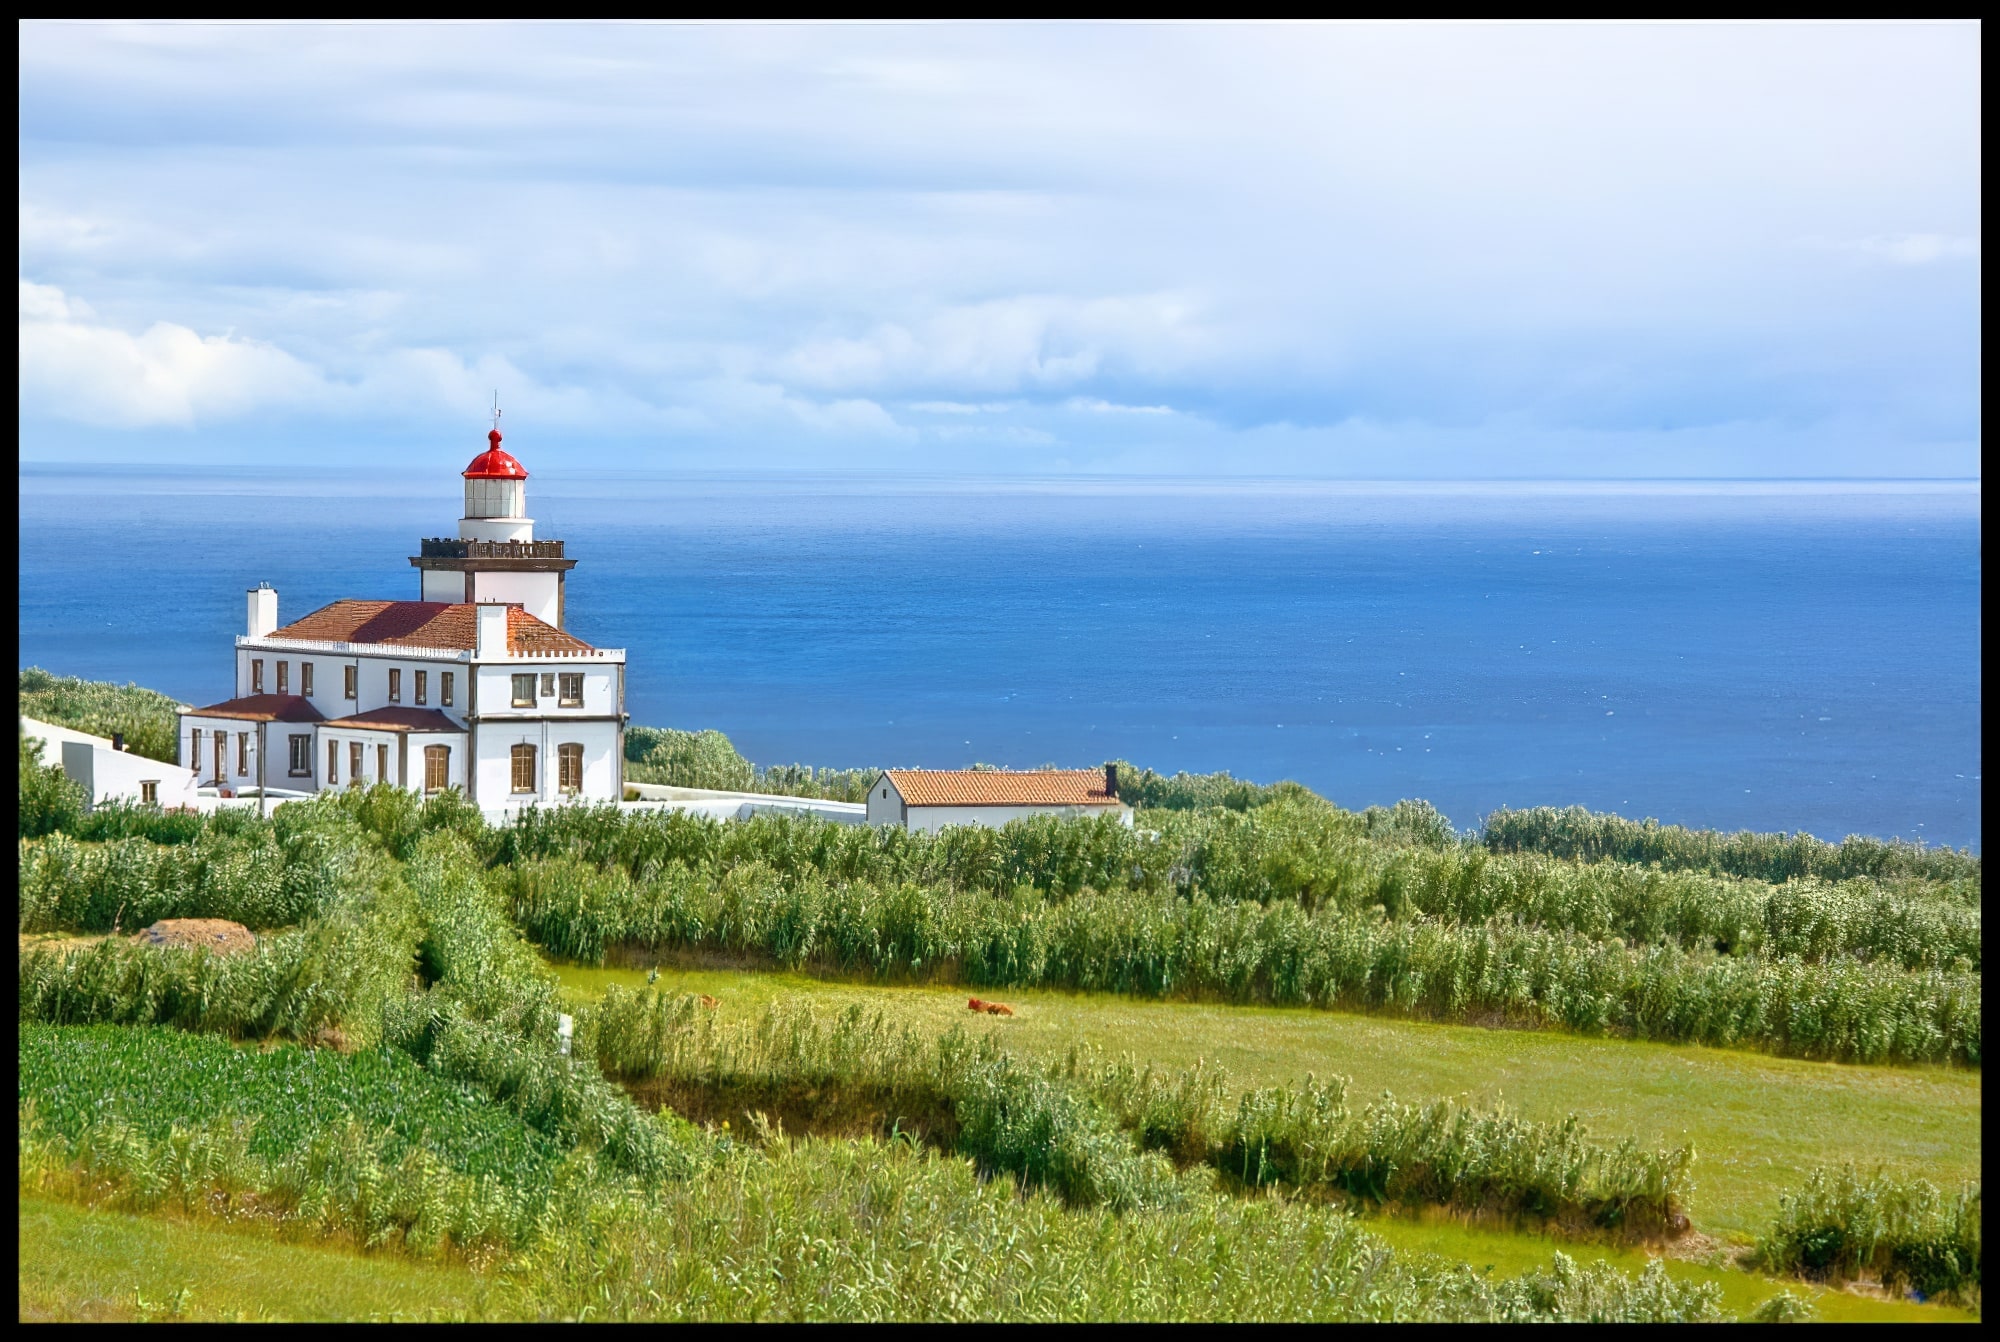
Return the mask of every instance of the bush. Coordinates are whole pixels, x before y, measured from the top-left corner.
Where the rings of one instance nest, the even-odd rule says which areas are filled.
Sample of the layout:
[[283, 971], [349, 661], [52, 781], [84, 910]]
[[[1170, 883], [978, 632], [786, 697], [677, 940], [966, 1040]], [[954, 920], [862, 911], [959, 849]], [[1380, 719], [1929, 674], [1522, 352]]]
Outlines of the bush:
[[1912, 1289], [1926, 1296], [1971, 1297], [1980, 1290], [1982, 1271], [1981, 1187], [1971, 1182], [1949, 1199], [1930, 1181], [1897, 1177], [1881, 1171], [1865, 1176], [1850, 1166], [1812, 1171], [1802, 1188], [1781, 1197], [1778, 1217], [1756, 1248], [1757, 1260], [1768, 1269], [1837, 1281], [1872, 1275], [1888, 1286]]
[[1535, 851], [1590, 862], [1610, 860], [1746, 876], [1774, 883], [1811, 875], [1836, 880], [1859, 876], [1875, 878], [1911, 876], [1940, 881], [1980, 878], [1981, 858], [1968, 850], [1929, 848], [1920, 843], [1852, 836], [1834, 845], [1802, 832], [1793, 834], [1740, 832], [1733, 834], [1663, 825], [1652, 819], [1636, 821], [1575, 806], [1564, 809], [1542, 807], [1522, 810], [1500, 809], [1486, 818], [1481, 841], [1493, 852]]
[[632, 727], [626, 731], [626, 781], [667, 784], [673, 786], [731, 791], [750, 791], [754, 770], [721, 731], [689, 732], [666, 728]]
[[42, 764], [39, 753], [40, 738], [31, 738], [24, 731], [20, 735], [19, 752], [20, 786], [18, 819], [20, 838], [37, 837], [76, 826], [82, 817], [87, 799], [80, 785], [73, 782], [58, 766]]

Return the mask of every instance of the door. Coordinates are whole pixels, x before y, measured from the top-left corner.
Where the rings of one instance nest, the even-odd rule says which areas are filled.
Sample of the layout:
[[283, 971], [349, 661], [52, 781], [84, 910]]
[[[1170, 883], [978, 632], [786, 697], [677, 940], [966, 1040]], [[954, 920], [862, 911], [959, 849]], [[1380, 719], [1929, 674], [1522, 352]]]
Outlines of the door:
[[214, 733], [213, 743], [214, 765], [214, 775], [218, 782], [226, 784], [228, 777], [226, 765], [227, 732], [219, 730]]
[[389, 758], [389, 747], [385, 744], [377, 744], [377, 782], [390, 783]]

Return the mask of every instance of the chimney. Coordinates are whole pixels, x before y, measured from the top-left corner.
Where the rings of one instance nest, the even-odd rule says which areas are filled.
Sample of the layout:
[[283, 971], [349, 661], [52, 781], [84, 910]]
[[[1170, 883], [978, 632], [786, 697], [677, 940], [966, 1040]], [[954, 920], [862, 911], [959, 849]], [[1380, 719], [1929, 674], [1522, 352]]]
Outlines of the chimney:
[[1116, 763], [1106, 763], [1104, 767], [1105, 791], [1111, 797], [1116, 798], [1118, 794], [1118, 767]]
[[115, 751], [121, 752], [125, 750], [125, 739], [122, 733], [118, 732], [114, 732], [112, 738], [112, 743], [111, 748]]
[[273, 633], [278, 626], [277, 594], [268, 583], [260, 583], [257, 588], [248, 590], [248, 613], [247, 632], [250, 637], [262, 637]]
[[504, 659], [508, 654], [507, 639], [508, 605], [498, 603], [483, 603], [476, 606], [476, 636], [475, 657], [482, 662]]

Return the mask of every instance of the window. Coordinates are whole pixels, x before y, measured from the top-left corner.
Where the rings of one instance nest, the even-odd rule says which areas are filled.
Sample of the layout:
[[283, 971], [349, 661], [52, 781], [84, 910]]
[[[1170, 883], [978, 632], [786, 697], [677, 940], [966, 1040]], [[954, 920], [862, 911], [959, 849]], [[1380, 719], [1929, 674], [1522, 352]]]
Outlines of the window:
[[327, 744], [327, 757], [326, 784], [331, 787], [338, 784], [338, 742], [329, 740]]
[[159, 780], [142, 780], [140, 784], [141, 800], [142, 804], [152, 806], [158, 805], [159, 800], [158, 796]]
[[391, 669], [388, 673], [388, 699], [390, 703], [401, 703], [401, 669]]
[[441, 675], [440, 700], [443, 706], [452, 706], [454, 702], [454, 673], [444, 671]]
[[248, 759], [250, 732], [238, 732], [236, 769], [237, 775], [245, 775], [249, 774]]
[[427, 704], [427, 672], [423, 670], [417, 670], [414, 674], [414, 702], [419, 705]]
[[389, 767], [389, 747], [385, 744], [377, 744], [377, 781], [386, 783], [391, 781]]
[[558, 745], [559, 789], [569, 793], [580, 791], [582, 784], [583, 762], [583, 746], [577, 742]]
[[536, 676], [530, 674], [516, 674], [512, 676], [512, 707], [533, 707], [536, 702], [535, 684]]
[[349, 786], [358, 786], [364, 782], [364, 747], [360, 741], [349, 742]]
[[449, 747], [444, 745], [432, 745], [424, 747], [424, 760], [425, 776], [424, 789], [427, 794], [441, 791], [448, 787]]
[[201, 752], [203, 732], [198, 728], [191, 729], [188, 759], [190, 768], [198, 773], [201, 766]]
[[562, 673], [559, 678], [560, 691], [559, 706], [570, 707], [580, 706], [583, 701], [583, 675], [579, 673]]
[[314, 664], [310, 662], [301, 663], [301, 678], [300, 693], [305, 696], [311, 696], [315, 693], [314, 684]]
[[276, 664], [276, 692], [281, 695], [289, 693], [289, 663], [285, 660], [279, 660]]
[[888, 795], [888, 789], [885, 787], [882, 791], [881, 795], [883, 799], [887, 799]]
[[218, 729], [213, 735], [213, 755], [214, 777], [219, 783], [227, 779], [225, 755], [226, 755], [227, 733]]
[[309, 776], [311, 767], [310, 752], [311, 735], [307, 734], [297, 734], [289, 736], [289, 748], [288, 771], [291, 777]]
[[511, 749], [512, 771], [512, 791], [516, 793], [532, 793], [536, 791], [536, 747], [529, 744], [517, 744]]
[[542, 673], [541, 678], [541, 687], [540, 692], [543, 697], [553, 697], [556, 693], [556, 677], [554, 673]]
[[264, 663], [262, 659], [251, 659], [251, 694], [260, 694], [264, 692]]
[[344, 698], [351, 700], [357, 699], [358, 668], [354, 666], [347, 666], [343, 668], [344, 674]]

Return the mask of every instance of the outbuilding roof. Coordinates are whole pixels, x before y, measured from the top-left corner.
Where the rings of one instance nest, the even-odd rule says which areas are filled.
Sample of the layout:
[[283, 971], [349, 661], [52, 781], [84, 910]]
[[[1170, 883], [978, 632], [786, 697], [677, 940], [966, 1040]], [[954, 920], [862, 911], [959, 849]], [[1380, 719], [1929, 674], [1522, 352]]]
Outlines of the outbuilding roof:
[[313, 722], [323, 721], [323, 714], [304, 696], [285, 694], [259, 694], [232, 699], [214, 705], [186, 710], [183, 716], [227, 718], [254, 721]]
[[443, 713], [435, 709], [386, 706], [324, 722], [323, 727], [385, 731], [433, 733], [438, 732], [464, 733], [464, 729]]
[[908, 806], [1106, 806], [1118, 804], [1118, 798], [1107, 789], [1105, 773], [1094, 770], [1045, 770], [1021, 771], [978, 770], [886, 770], [883, 775], [891, 781]]
[[[476, 648], [478, 604], [340, 599], [274, 631], [269, 637], [281, 638], [471, 650]], [[508, 605], [508, 651], [514, 653], [595, 651], [592, 646], [545, 622], [516, 605]]]

